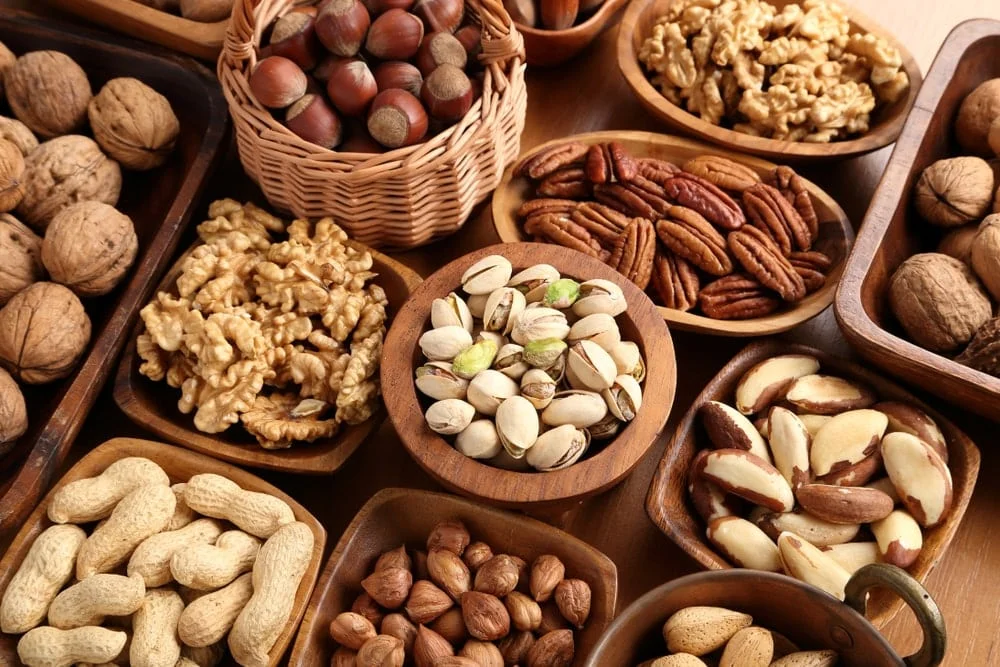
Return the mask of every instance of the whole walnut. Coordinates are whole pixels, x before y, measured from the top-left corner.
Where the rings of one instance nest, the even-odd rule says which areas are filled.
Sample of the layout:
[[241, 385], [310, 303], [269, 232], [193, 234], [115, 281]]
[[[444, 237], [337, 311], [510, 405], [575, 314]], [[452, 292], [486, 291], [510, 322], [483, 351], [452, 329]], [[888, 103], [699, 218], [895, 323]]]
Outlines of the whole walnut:
[[73, 203], [92, 200], [115, 205], [120, 194], [122, 179], [119, 165], [104, 154], [92, 139], [78, 135], [69, 135], [49, 140], [42, 144], [26, 158], [25, 183], [25, 194], [17, 209], [28, 224], [43, 230], [58, 211]]
[[26, 287], [43, 279], [45, 274], [41, 259], [42, 239], [12, 215], [0, 213], [0, 307], [13, 296]]
[[972, 268], [994, 299], [1000, 302], [1000, 214], [993, 214], [986, 217], [979, 226], [970, 250], [970, 259]]
[[5, 213], [15, 208], [23, 198], [25, 190], [24, 181], [25, 162], [24, 157], [19, 148], [11, 142], [0, 139], [0, 212]]
[[28, 422], [25, 400], [19, 387], [10, 374], [0, 367], [0, 454], [4, 451], [4, 444], [13, 442], [27, 430]]
[[66, 287], [50, 282], [38, 282], [17, 293], [0, 311], [0, 365], [10, 371], [17, 379], [29, 384], [41, 384], [65, 377], [71, 373], [85, 350], [90, 339], [91, 323], [78, 297]]
[[49, 138], [74, 132], [83, 127], [92, 93], [86, 74], [74, 60], [65, 54], [57, 51], [34, 51], [21, 56], [4, 77], [7, 100], [15, 116], [37, 134], [45, 138]]
[[989, 155], [988, 135], [991, 124], [995, 118], [1000, 117], [1000, 78], [995, 78], [983, 82], [965, 97], [960, 106], [955, 124], [956, 136], [960, 145], [966, 152], [976, 155]]
[[951, 352], [965, 345], [975, 333], [992, 315], [992, 306], [988, 296], [969, 267], [959, 260], [939, 253], [923, 253], [912, 256], [900, 265], [891, 278], [889, 289], [889, 307], [914, 343], [934, 352]]
[[68, 287], [81, 297], [99, 296], [110, 292], [122, 279], [136, 257], [138, 242], [131, 219], [111, 206], [102, 202], [89, 201], [73, 204], [63, 209], [54, 217], [46, 230], [41, 253], [42, 261], [52, 280]]
[[937, 248], [937, 252], [956, 258], [971, 266], [970, 261], [970, 257], [973, 240], [978, 232], [979, 227], [975, 224], [968, 224], [953, 229], [946, 234], [941, 240]]
[[138, 170], [149, 170], [162, 164], [173, 149], [180, 130], [179, 122], [168, 100], [162, 95], [137, 79], [124, 77], [110, 80], [91, 101], [88, 108], [88, 115], [95, 138], [105, 152], [127, 168]]
[[994, 191], [994, 178], [992, 168], [985, 160], [975, 157], [957, 157], [937, 161], [925, 168], [915, 188], [915, 203], [918, 213], [930, 223], [947, 227], [960, 225], [982, 218], [988, 210]]
[[18, 120], [11, 118], [0, 116], [0, 138], [10, 142], [17, 146], [25, 158], [40, 144], [32, 132], [25, 124]]
[[1000, 157], [1000, 113], [993, 120], [988, 131], [988, 144], [994, 155]]
[[216, 22], [228, 19], [232, 11], [233, 4], [233, 0], [180, 0], [179, 3], [181, 15], [185, 18], [201, 22]]
[[15, 63], [17, 59], [16, 55], [4, 44], [0, 41], [0, 95], [2, 95], [4, 89], [3, 80], [9, 70]]

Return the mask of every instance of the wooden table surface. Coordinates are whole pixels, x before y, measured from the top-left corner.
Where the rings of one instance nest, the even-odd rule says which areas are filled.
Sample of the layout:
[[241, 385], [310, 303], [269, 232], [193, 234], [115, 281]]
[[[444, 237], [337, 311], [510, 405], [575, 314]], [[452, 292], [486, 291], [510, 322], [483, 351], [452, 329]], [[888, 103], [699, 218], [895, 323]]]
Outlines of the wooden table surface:
[[[670, 579], [696, 571], [696, 564], [655, 528], [644, 512], [644, 501], [652, 474], [677, 421], [703, 386], [742, 345], [742, 341], [673, 332], [678, 358], [678, 390], [671, 419], [660, 441], [625, 482], [608, 493], [583, 503], [562, 519], [563, 527], [604, 551], [617, 564], [619, 575], [619, 610], [646, 591]], [[1000, 665], [997, 630], [1000, 626], [1000, 538], [994, 524], [1000, 507], [1000, 454], [994, 444], [996, 427], [924, 396], [965, 428], [982, 449], [982, 465], [978, 487], [953, 545], [925, 584], [945, 614], [950, 644], [944, 665], [970, 667]], [[529, 71], [528, 119], [522, 142], [523, 149], [560, 136], [602, 129], [663, 130], [634, 100], [615, 64], [616, 27], [611, 27], [579, 58], [557, 69]], [[304, 503], [325, 523], [330, 535], [329, 551], [357, 510], [377, 490], [388, 486], [437, 487], [406, 454], [388, 421], [332, 479], [270, 474], [262, 475]], [[979, 17], [1000, 18], [1000, 0], [853, 0], [870, 16], [893, 31], [909, 48], [925, 73], [950, 27], [965, 19]], [[834, 195], [858, 226], [889, 154], [888, 149], [859, 159], [809, 170], [807, 174]], [[422, 274], [472, 249], [498, 240], [483, 206], [460, 233], [431, 247], [398, 255]], [[78, 439], [67, 466], [94, 445], [114, 436], [152, 437], [118, 411], [106, 387]], [[788, 338], [849, 355], [830, 309], [789, 334]], [[903, 656], [914, 652], [920, 643], [919, 629], [909, 613], [903, 612], [887, 627], [888, 638]], [[209, 190], [213, 198], [251, 193], [237, 161], [232, 158]], [[0, 4], [45, 11], [38, 0], [0, 0]]]

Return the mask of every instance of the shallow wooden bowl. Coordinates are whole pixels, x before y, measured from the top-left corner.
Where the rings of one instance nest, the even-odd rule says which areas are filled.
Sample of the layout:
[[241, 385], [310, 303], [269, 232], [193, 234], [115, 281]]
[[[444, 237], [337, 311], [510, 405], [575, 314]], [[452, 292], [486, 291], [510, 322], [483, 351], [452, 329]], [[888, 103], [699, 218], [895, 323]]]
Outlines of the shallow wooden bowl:
[[[640, 103], [653, 115], [670, 127], [737, 151], [786, 161], [807, 160], [841, 159], [874, 151], [895, 141], [921, 84], [921, 73], [914, 58], [902, 43], [846, 1], [838, 3], [850, 19], [852, 32], [872, 33], [883, 37], [900, 52], [910, 83], [907, 95], [889, 106], [878, 109], [873, 115], [869, 132], [850, 140], [825, 143], [808, 143], [756, 137], [712, 124], [668, 101], [649, 81], [638, 58], [640, 48], [656, 21], [676, 0], [634, 0], [627, 9], [620, 25], [617, 46], [618, 67]], [[772, 0], [772, 4], [780, 9], [795, 0]]]
[[[387, 336], [381, 370], [382, 390], [389, 417], [405, 448], [423, 469], [447, 488], [485, 503], [514, 508], [540, 510], [552, 509], [611, 488], [630, 473], [657, 438], [666, 421], [674, 399], [676, 383], [675, 356], [671, 336], [648, 297], [613, 270], [597, 260], [570, 249], [545, 244], [523, 243], [488, 246], [451, 262], [426, 279], [399, 312]], [[427, 404], [418, 398], [413, 375], [423, 359], [417, 340], [428, 327], [432, 300], [460, 289], [461, 275], [473, 263], [493, 253], [505, 256], [517, 270], [539, 263], [549, 263], [566, 276], [580, 279], [603, 278], [621, 285], [628, 303], [628, 310], [618, 318], [623, 339], [637, 342], [647, 364], [647, 375], [643, 385], [643, 404], [635, 419], [596, 453], [563, 470], [548, 472], [515, 472], [493, 467], [461, 454], [427, 426], [423, 414]]]
[[[806, 346], [789, 344], [772, 339], [752, 343], [737, 354], [708, 384], [695, 400], [681, 421], [657, 469], [646, 499], [646, 510], [653, 522], [690, 556], [707, 569], [723, 569], [732, 567], [705, 537], [705, 525], [690, 505], [687, 492], [687, 475], [690, 462], [698, 451], [710, 445], [697, 417], [698, 407], [706, 401], [717, 400], [732, 403], [735, 389], [743, 374], [760, 361], [781, 354], [795, 353], [812, 355], [819, 359], [823, 372], [863, 381], [874, 388], [882, 400], [897, 400], [909, 402], [927, 411], [939, 425], [948, 443], [949, 463], [954, 485], [953, 507], [945, 523], [933, 529], [924, 531], [923, 548], [917, 560], [907, 571], [920, 582], [924, 582], [952, 540], [968, 506], [980, 467], [980, 453], [969, 438], [951, 422], [898, 385], [859, 365]], [[871, 622], [881, 628], [901, 609], [902, 603], [884, 591], [872, 593], [868, 608]]]
[[[762, 336], [786, 331], [812, 318], [824, 310], [833, 302], [837, 285], [843, 272], [849, 248], [854, 239], [854, 231], [846, 214], [836, 201], [814, 183], [806, 180], [820, 223], [820, 235], [815, 247], [833, 258], [834, 264], [824, 286], [794, 306], [763, 317], [741, 320], [719, 320], [696, 314], [657, 306], [664, 320], [677, 329], [733, 337]], [[572, 141], [588, 144], [618, 141], [633, 155], [663, 159], [679, 165], [694, 157], [707, 154], [720, 155], [746, 165], [761, 174], [769, 173], [776, 165], [767, 161], [727, 151], [700, 142], [673, 136], [639, 131], [603, 131], [572, 136], [552, 141], [535, 148], [518, 161], [556, 144]], [[524, 201], [532, 197], [533, 191], [529, 179], [515, 176], [510, 168], [495, 193], [492, 202], [492, 216], [497, 233], [504, 242], [517, 242], [530, 240], [517, 218], [517, 210]]]
[[559, 65], [573, 58], [593, 42], [596, 38], [611, 22], [628, 0], [604, 0], [601, 6], [584, 21], [565, 30], [548, 30], [515, 23], [524, 40], [527, 64], [534, 66], [552, 66]]
[[[362, 424], [344, 427], [331, 438], [320, 439], [312, 443], [298, 443], [287, 449], [269, 450], [262, 448], [255, 438], [235, 424], [223, 433], [207, 434], [195, 429], [192, 415], [182, 414], [177, 407], [180, 392], [163, 382], [155, 382], [139, 374], [141, 360], [136, 351], [136, 338], [145, 328], [140, 319], [118, 368], [114, 391], [115, 401], [125, 414], [145, 428], [174, 443], [219, 459], [250, 467], [304, 474], [328, 474], [336, 471], [384, 419], [385, 411], [381, 408], [368, 420]], [[377, 283], [385, 290], [389, 303], [387, 314], [390, 320], [420, 282], [419, 276], [407, 267], [379, 252], [369, 249], [375, 262], [372, 270], [378, 273]], [[176, 282], [183, 260], [199, 243], [182, 255], [159, 284], [157, 291], [168, 291], [176, 296]], [[362, 246], [349, 240], [348, 245]]]
[[1000, 379], [969, 368], [911, 343], [894, 318], [888, 304], [888, 284], [897, 267], [912, 254], [934, 250], [942, 234], [920, 218], [912, 204], [914, 188], [924, 168], [939, 159], [963, 154], [953, 135], [952, 123], [962, 99], [982, 81], [1000, 76], [1000, 21], [983, 19], [963, 22], [950, 33], [936, 58], [870, 204], [836, 298], [835, 313], [846, 338], [862, 356], [888, 372], [901, 377], [950, 402], [1000, 422]]
[[468, 500], [445, 494], [419, 490], [389, 488], [378, 492], [362, 508], [342, 535], [326, 565], [310, 601], [289, 661], [289, 667], [327, 667], [335, 645], [329, 634], [329, 624], [340, 612], [349, 611], [355, 598], [362, 592], [360, 581], [369, 574], [378, 555], [402, 545], [423, 550], [431, 530], [440, 520], [459, 519], [465, 524], [474, 540], [484, 541], [497, 553], [516, 555], [531, 563], [539, 555], [554, 554], [564, 562], [568, 576], [585, 580], [592, 588], [591, 612], [584, 629], [576, 633], [576, 657], [573, 666], [580, 666], [614, 616], [617, 592], [617, 572], [614, 564], [608, 557], [582, 541], [549, 525], [523, 516], [485, 507]]
[[[97, 476], [111, 464], [125, 457], [135, 456], [148, 458], [159, 465], [169, 476], [171, 483], [185, 482], [195, 474], [214, 473], [228, 478], [246, 490], [266, 493], [278, 497], [290, 506], [297, 520], [308, 525], [315, 537], [312, 557], [296, 593], [291, 618], [278, 638], [272, 651], [271, 667], [278, 664], [291, 642], [302, 619], [320, 571], [327, 534], [322, 524], [305, 508], [288, 495], [256, 476], [233, 466], [200, 454], [162, 443], [130, 438], [115, 438], [97, 446], [72, 467], [53, 487], [23, 524], [0, 562], [0, 598], [4, 592], [37, 536], [53, 524], [46, 515], [48, 505], [56, 491], [66, 484], [79, 479]], [[0, 664], [9, 665], [21, 664], [16, 660], [14, 648], [19, 636], [0, 634]], [[236, 665], [229, 656], [222, 665]]]

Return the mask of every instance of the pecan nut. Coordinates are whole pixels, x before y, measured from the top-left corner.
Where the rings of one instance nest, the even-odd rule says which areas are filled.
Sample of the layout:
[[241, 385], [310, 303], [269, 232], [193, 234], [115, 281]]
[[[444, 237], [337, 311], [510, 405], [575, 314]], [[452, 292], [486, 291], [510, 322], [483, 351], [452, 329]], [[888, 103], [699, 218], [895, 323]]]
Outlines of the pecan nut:
[[594, 197], [597, 201], [631, 217], [643, 217], [649, 219], [655, 219], [660, 217], [655, 210], [643, 197], [619, 183], [605, 183], [592, 186]]
[[637, 174], [634, 178], [624, 185], [624, 187], [645, 201], [657, 214], [656, 218], [663, 217], [672, 205], [666, 196], [664, 188], [658, 184]]
[[718, 279], [703, 288], [699, 295], [699, 304], [702, 311], [706, 316], [716, 319], [746, 319], [765, 316], [777, 310], [781, 304], [781, 300], [772, 292], [766, 289], [752, 276], [742, 273], [736, 273]]
[[754, 226], [748, 225], [728, 235], [728, 247], [744, 269], [766, 287], [775, 291], [783, 300], [791, 302], [799, 301], [805, 296], [806, 290], [804, 281], [768, 234]]
[[683, 170], [698, 176], [711, 183], [725, 190], [741, 192], [761, 181], [759, 174], [749, 167], [724, 157], [711, 155], [704, 155], [693, 158], [683, 165]]
[[585, 176], [583, 169], [578, 167], [565, 167], [549, 174], [537, 186], [536, 193], [541, 196], [569, 199], [581, 199], [591, 196], [591, 187]]
[[715, 185], [698, 176], [684, 172], [681, 172], [663, 182], [665, 193], [678, 204], [695, 211], [711, 223], [725, 230], [737, 230], [746, 222], [745, 214], [738, 204], [727, 194]]
[[759, 183], [743, 191], [742, 200], [748, 216], [755, 227], [769, 234], [786, 257], [792, 252], [793, 246], [803, 252], [811, 247], [813, 239], [807, 225], [795, 209], [775, 187], [763, 183]]
[[568, 199], [550, 198], [539, 198], [537, 199], [529, 199], [522, 203], [517, 212], [518, 218], [526, 218], [539, 213], [572, 213], [577, 207], [581, 206], [580, 202]]
[[608, 206], [594, 202], [575, 203], [576, 207], [571, 213], [571, 219], [586, 230], [606, 248], [612, 248], [632, 219], [628, 216]]
[[810, 195], [806, 187], [805, 182], [790, 166], [778, 166], [765, 178], [765, 182], [779, 190], [788, 202], [792, 204], [809, 229], [810, 236], [813, 241], [818, 237], [819, 221]]
[[665, 181], [678, 173], [682, 170], [676, 165], [667, 161], [655, 158], [640, 158], [636, 160], [637, 167], [636, 174], [656, 183], [662, 186]]
[[607, 183], [616, 181], [627, 182], [635, 176], [637, 167], [634, 159], [625, 150], [618, 142], [611, 142], [591, 145], [586, 155], [585, 168], [588, 179], [594, 184]]
[[641, 289], [645, 289], [649, 285], [653, 262], [656, 251], [656, 233], [651, 221], [644, 218], [635, 218], [628, 225], [617, 241], [608, 260], [609, 265], [635, 284]]
[[549, 242], [576, 250], [594, 257], [600, 257], [601, 245], [587, 231], [563, 214], [538, 214], [530, 217], [526, 223], [525, 228], [526, 232]]
[[576, 142], [569, 142], [553, 146], [523, 160], [514, 171], [516, 176], [527, 176], [536, 180], [540, 180], [560, 169], [565, 167], [582, 165], [589, 146]]
[[677, 255], [689, 261], [700, 269], [712, 275], [721, 276], [732, 272], [733, 264], [727, 248], [726, 240], [717, 229], [696, 211], [680, 206], [672, 206], [668, 213], [668, 218], [656, 222], [657, 235], [664, 244]]
[[789, 257], [790, 262], [798, 274], [802, 277], [806, 287], [807, 294], [817, 291], [825, 284], [827, 274], [832, 265], [832, 260], [823, 253], [816, 251], [808, 251], [806, 252], [792, 252]]
[[652, 285], [659, 297], [662, 305], [668, 308], [683, 311], [689, 311], [697, 305], [700, 280], [693, 266], [686, 260], [669, 251], [657, 251], [653, 262]]

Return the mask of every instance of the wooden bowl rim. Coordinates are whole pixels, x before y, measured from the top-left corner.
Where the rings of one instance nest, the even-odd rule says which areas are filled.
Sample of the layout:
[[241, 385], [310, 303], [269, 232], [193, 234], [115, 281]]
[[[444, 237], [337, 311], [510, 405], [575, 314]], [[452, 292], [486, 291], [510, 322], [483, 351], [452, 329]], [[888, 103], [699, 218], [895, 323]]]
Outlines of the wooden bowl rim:
[[850, 3], [839, 3], [851, 22], [865, 32], [881, 36], [899, 51], [910, 82], [906, 98], [893, 115], [871, 126], [868, 132], [854, 139], [818, 144], [780, 140], [752, 136], [712, 124], [671, 103], [652, 85], [643, 72], [632, 44], [639, 19], [650, 5], [661, 0], [632, 0], [622, 19], [617, 40], [617, 56], [619, 68], [632, 91], [648, 111], [662, 121], [693, 133], [708, 141], [740, 151], [772, 157], [803, 160], [839, 159], [874, 151], [896, 141], [921, 86], [922, 78], [920, 69], [911, 53], [901, 41]]
[[[828, 275], [824, 286], [793, 307], [767, 316], [740, 320], [718, 320], [706, 316], [655, 305], [665, 321], [678, 329], [729, 337], [759, 336], [780, 333], [791, 329], [821, 313], [834, 302], [837, 287], [847, 265], [854, 243], [854, 230], [847, 215], [837, 201], [815, 183], [802, 177], [811, 196], [834, 214], [837, 219], [824, 221], [820, 224], [837, 224], [844, 242], [844, 255]], [[503, 242], [523, 242], [528, 238], [515, 218], [507, 214], [502, 206], [505, 193], [511, 190], [513, 181], [524, 177], [514, 176], [514, 166], [549, 147], [571, 141], [589, 144], [623, 140], [643, 145], [653, 145], [703, 151], [707, 155], [720, 155], [760, 171], [769, 171], [778, 165], [766, 159], [736, 152], [697, 140], [646, 131], [607, 130], [579, 134], [548, 141], [523, 154], [505, 173], [491, 200], [491, 211], [494, 227]]]
[[[941, 544], [930, 556], [923, 571], [906, 571], [922, 584], [949, 546], [964, 516], [977, 480], [980, 463], [979, 450], [967, 435], [950, 420], [891, 379], [851, 361], [809, 346], [769, 338], [753, 342], [738, 352], [706, 385], [694, 400], [678, 424], [653, 477], [646, 499], [646, 511], [653, 523], [679, 547], [704, 568], [711, 570], [737, 569], [721, 558], [700, 533], [692, 533], [678, 524], [677, 517], [692, 517], [699, 525], [703, 523], [699, 517], [694, 517], [688, 505], [686, 487], [679, 490], [685, 504], [665, 508], [663, 501], [672, 490], [668, 483], [670, 470], [685, 464], [679, 460], [682, 443], [689, 438], [695, 429], [698, 409], [702, 403], [714, 399], [721, 385], [737, 374], [741, 374], [764, 359], [783, 354], [808, 354], [816, 357], [823, 366], [834, 365], [841, 367], [836, 371], [867, 382], [881, 394], [886, 387], [897, 397], [889, 400], [905, 400], [927, 412], [936, 422], [944, 433], [953, 435], [947, 441], [949, 452], [962, 451], [968, 460], [965, 485], [955, 485], [951, 514], [943, 524], [930, 530], [922, 530], [926, 538], [928, 534], [943, 535]], [[898, 598], [884, 611], [868, 620], [875, 626], [884, 627], [903, 606], [903, 600]]]
[[[580, 272], [611, 280], [622, 287], [629, 305], [625, 315], [633, 323], [637, 317], [630, 314], [643, 312], [657, 320], [653, 304], [641, 290], [598, 260], [569, 249], [545, 244], [521, 243], [489, 245], [465, 255], [440, 268], [417, 287], [391, 327], [386, 339], [386, 348], [400, 351], [383, 359], [381, 370], [385, 404], [390, 419], [404, 447], [422, 468], [445, 485], [487, 502], [510, 506], [542, 505], [563, 502], [595, 494], [612, 486], [629, 474], [657, 440], [669, 416], [676, 392], [676, 361], [672, 339], [665, 323], [661, 330], [640, 331], [638, 343], [646, 350], [661, 344], [669, 354], [646, 356], [647, 372], [643, 388], [646, 399], [659, 390], [664, 399], [656, 402], [645, 401], [636, 418], [598, 453], [562, 470], [547, 472], [517, 472], [494, 467], [460, 454], [442, 437], [427, 427], [413, 381], [412, 355], [428, 321], [430, 299], [459, 289], [457, 277], [476, 261], [491, 254], [507, 255], [513, 248], [554, 266], [578, 266], [570, 274]], [[504, 495], [499, 491], [507, 483], [517, 490]], [[462, 482], [462, 478], [480, 480], [474, 488]], [[427, 310], [418, 312], [422, 298], [428, 299]], [[644, 438], [635, 438], [636, 432], [649, 435]], [[564, 486], [573, 487], [571, 492], [563, 491]], [[455, 280], [445, 278], [455, 274]]]
[[552, 30], [529, 26], [513, 21], [519, 32], [541, 38], [566, 38], [585, 35], [591, 33], [595, 35], [602, 28], [608, 24], [610, 20], [629, 0], [604, 0], [599, 8], [584, 21], [567, 29], [559, 30]]

